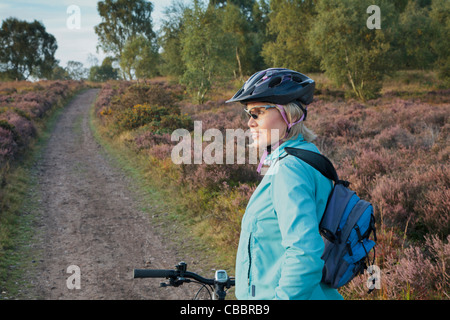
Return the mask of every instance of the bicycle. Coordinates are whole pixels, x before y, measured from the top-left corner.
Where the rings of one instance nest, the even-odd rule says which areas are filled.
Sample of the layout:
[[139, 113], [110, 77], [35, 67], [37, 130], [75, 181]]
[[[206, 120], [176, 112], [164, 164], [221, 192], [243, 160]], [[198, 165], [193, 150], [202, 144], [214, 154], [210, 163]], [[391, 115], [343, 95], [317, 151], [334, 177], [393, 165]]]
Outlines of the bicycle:
[[208, 294], [209, 294], [210, 300], [225, 300], [226, 294], [226, 289], [228, 289], [235, 285], [235, 281], [233, 277], [229, 277], [225, 270], [216, 270], [214, 279], [205, 278], [193, 272], [187, 271], [187, 264], [182, 261], [175, 266], [175, 270], [159, 269], [134, 269], [134, 278], [164, 278], [169, 279], [169, 283], [160, 283], [160, 287], [166, 287], [170, 286], [177, 287], [185, 283], [198, 283], [202, 285], [195, 295], [194, 300], [198, 299], [201, 290], [206, 289]]

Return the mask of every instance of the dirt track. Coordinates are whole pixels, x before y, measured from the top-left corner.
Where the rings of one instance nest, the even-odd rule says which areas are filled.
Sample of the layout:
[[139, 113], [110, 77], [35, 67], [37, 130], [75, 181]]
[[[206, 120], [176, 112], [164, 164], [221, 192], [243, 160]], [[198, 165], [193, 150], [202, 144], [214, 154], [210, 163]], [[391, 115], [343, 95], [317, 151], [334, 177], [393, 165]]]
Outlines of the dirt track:
[[[192, 299], [192, 290], [187, 288], [159, 288], [159, 280], [132, 279], [133, 268], [172, 268], [177, 261], [176, 255], [167, 248], [163, 239], [157, 235], [150, 223], [147, 215], [139, 210], [131, 192], [128, 178], [119, 170], [111, 165], [111, 161], [93, 137], [89, 124], [89, 110], [98, 92], [95, 88], [78, 95], [63, 111], [52, 133], [45, 150], [36, 165], [38, 177], [39, 210], [38, 241], [34, 243], [35, 250], [41, 252], [38, 264], [35, 298], [43, 299]], [[71, 265], [79, 266], [81, 273], [80, 282], [81, 288], [69, 290], [66, 282], [70, 275], [66, 269]]]

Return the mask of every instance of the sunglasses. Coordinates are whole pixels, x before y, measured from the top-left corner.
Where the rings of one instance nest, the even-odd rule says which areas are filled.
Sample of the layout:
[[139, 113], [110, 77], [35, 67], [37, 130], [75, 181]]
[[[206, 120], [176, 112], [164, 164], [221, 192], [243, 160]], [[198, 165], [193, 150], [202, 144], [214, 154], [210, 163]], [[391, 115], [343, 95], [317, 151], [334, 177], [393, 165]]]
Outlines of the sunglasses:
[[254, 109], [257, 109], [264, 108], [264, 110], [266, 110], [272, 108], [276, 108], [276, 106], [270, 105], [264, 105], [262, 106], [256, 106], [250, 109], [251, 110], [244, 109], [245, 113], [250, 117], [251, 117], [256, 120], [256, 118], [257, 120], [259, 115], [256, 113], [252, 113], [253, 108]]

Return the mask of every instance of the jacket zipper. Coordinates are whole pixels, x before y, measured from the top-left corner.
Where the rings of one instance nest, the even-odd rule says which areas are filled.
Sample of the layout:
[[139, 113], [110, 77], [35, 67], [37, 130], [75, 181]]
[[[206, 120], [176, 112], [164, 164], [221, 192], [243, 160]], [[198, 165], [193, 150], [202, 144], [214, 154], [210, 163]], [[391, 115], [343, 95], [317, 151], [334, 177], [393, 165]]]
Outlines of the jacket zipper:
[[252, 261], [251, 254], [251, 242], [252, 234], [251, 232], [249, 237], [248, 244], [248, 255], [249, 259], [248, 274], [248, 285], [250, 285], [250, 279], [251, 265]]

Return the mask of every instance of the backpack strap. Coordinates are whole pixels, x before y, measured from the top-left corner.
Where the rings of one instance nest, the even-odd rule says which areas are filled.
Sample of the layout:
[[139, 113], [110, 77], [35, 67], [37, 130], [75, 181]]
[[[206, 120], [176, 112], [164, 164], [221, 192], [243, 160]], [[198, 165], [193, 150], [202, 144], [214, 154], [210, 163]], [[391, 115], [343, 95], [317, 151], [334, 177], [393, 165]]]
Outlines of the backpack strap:
[[285, 147], [284, 149], [286, 153], [297, 157], [304, 161], [313, 167], [317, 170], [323, 175], [329, 179], [333, 180], [336, 184], [344, 184], [347, 188], [350, 182], [340, 180], [335, 169], [333, 165], [329, 159], [323, 155], [315, 152], [303, 149], [294, 148], [290, 147]]

